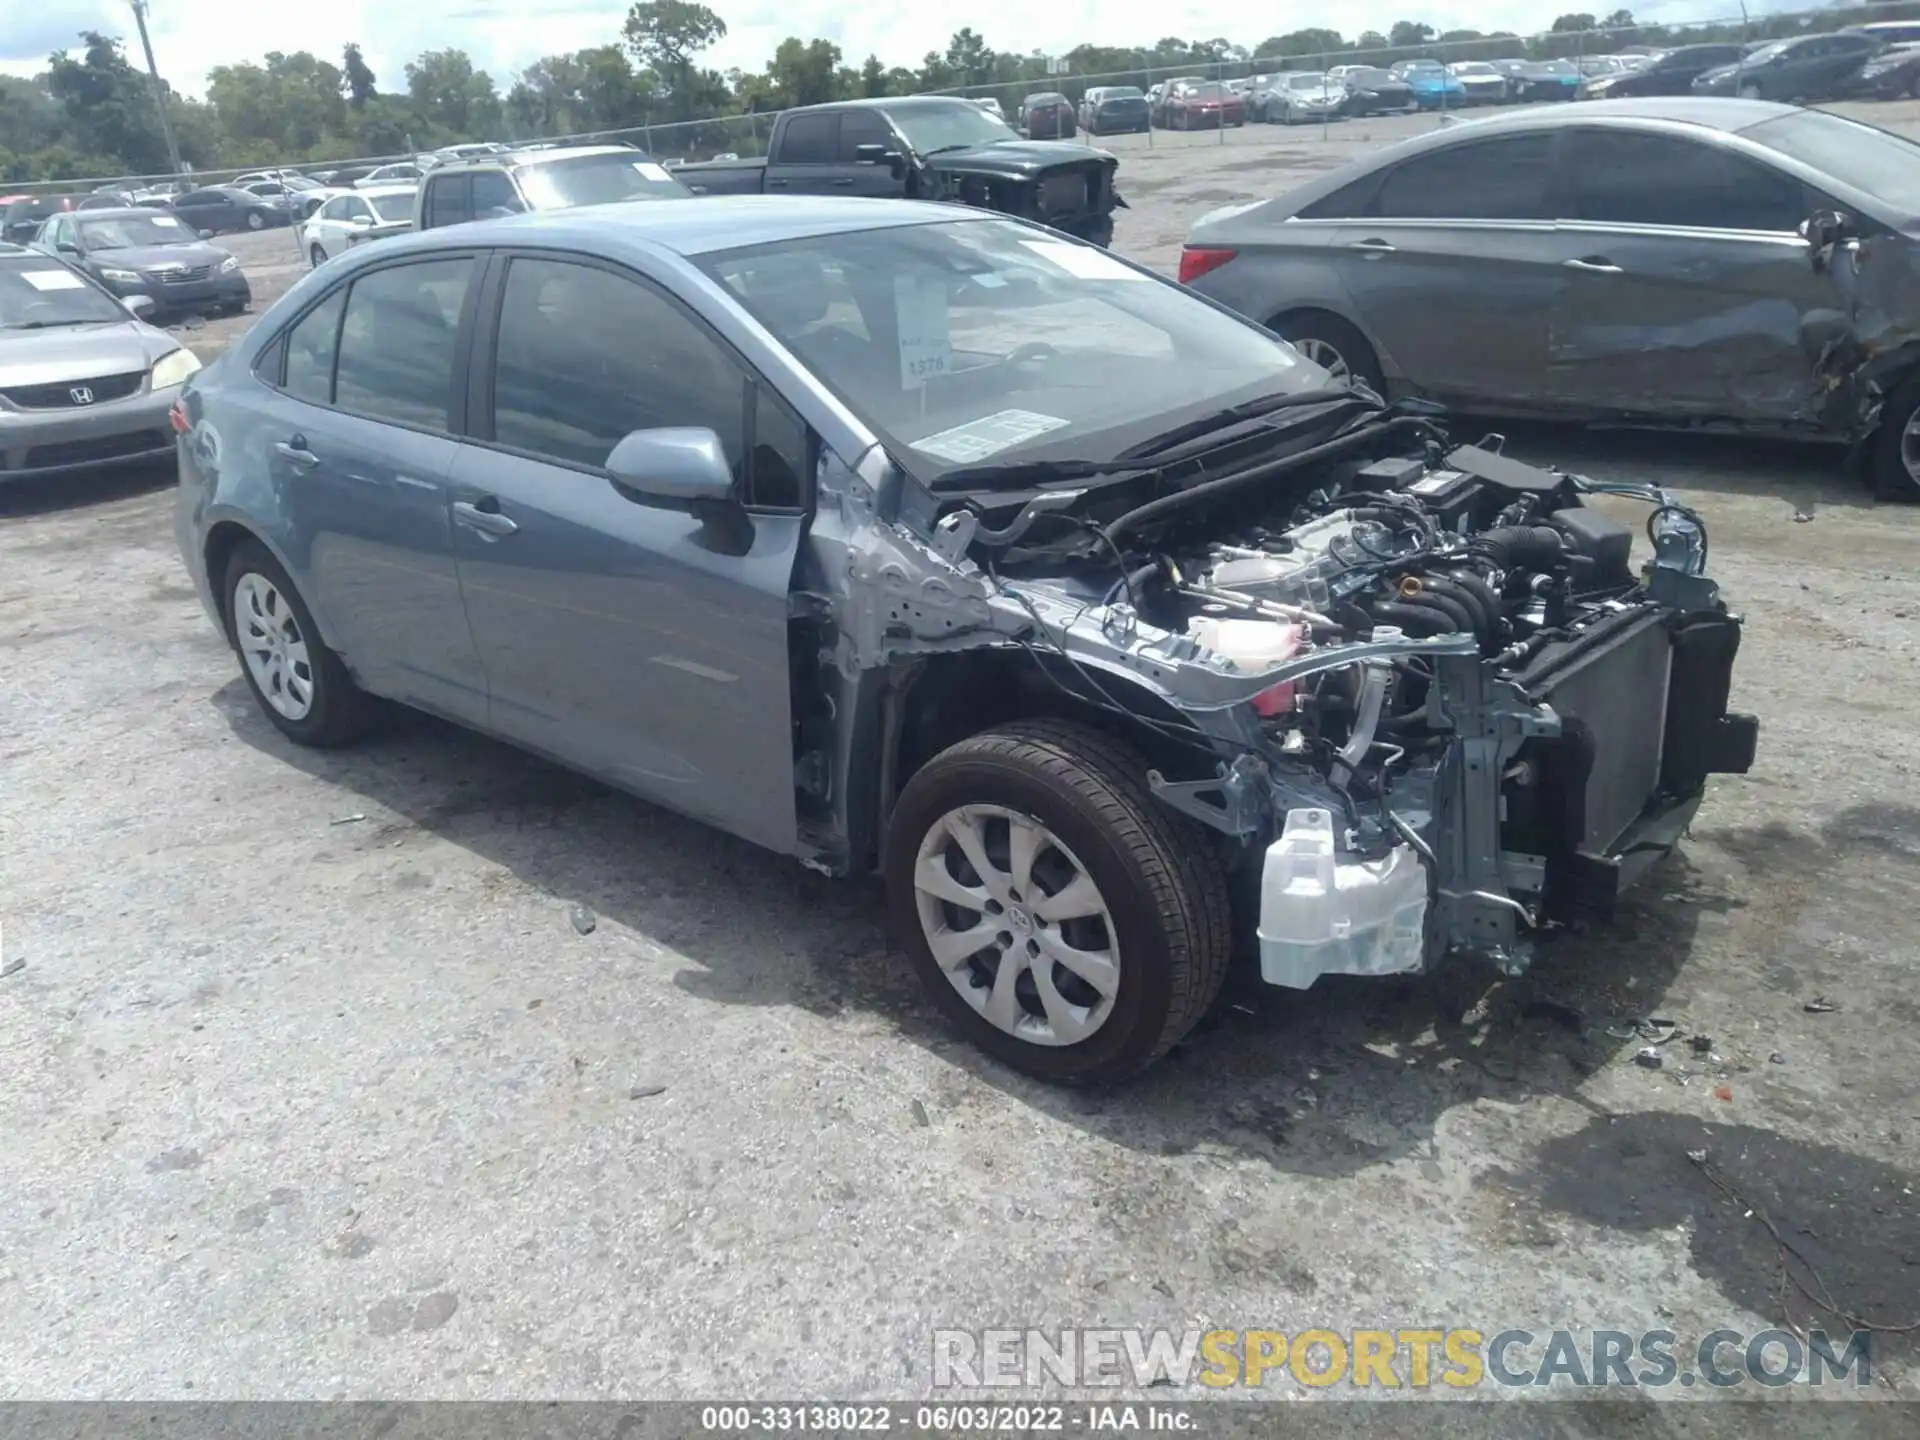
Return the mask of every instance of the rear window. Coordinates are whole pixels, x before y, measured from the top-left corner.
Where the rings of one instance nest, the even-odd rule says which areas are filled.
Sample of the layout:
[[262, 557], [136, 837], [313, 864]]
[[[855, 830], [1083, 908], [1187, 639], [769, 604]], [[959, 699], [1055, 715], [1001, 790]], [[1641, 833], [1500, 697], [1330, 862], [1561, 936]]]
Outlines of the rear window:
[[1819, 110], [1805, 109], [1741, 130], [1743, 137], [1828, 174], [1841, 183], [1879, 200], [1906, 217], [1920, 216], [1920, 145], [1883, 129]]

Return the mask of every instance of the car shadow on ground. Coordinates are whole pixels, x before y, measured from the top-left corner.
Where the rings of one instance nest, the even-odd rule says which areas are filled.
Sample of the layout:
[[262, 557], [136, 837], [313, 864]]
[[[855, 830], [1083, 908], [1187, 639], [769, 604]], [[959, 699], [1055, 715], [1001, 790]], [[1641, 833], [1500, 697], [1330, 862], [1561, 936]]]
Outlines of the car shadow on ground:
[[1005, 1095], [1065, 1123], [1145, 1154], [1219, 1153], [1252, 1157], [1294, 1174], [1337, 1175], [1434, 1150], [1434, 1126], [1443, 1112], [1486, 1095], [1512, 1102], [1540, 1092], [1576, 1098], [1583, 1077], [1649, 1038], [1643, 1028], [1690, 952], [1697, 915], [1720, 901], [1693, 886], [1694, 872], [1682, 854], [1669, 858], [1609, 923], [1555, 936], [1527, 977], [1510, 983], [1477, 968], [1430, 980], [1326, 980], [1303, 994], [1263, 986], [1249, 958], [1203, 1023], [1157, 1066], [1124, 1087], [1071, 1091], [1033, 1082], [982, 1056], [945, 1025], [886, 936], [878, 882], [841, 882], [454, 725], [405, 711], [355, 749], [320, 753], [290, 745], [264, 719], [238, 678], [213, 695], [214, 704], [241, 741], [344, 791], [341, 813], [370, 812], [371, 823], [327, 838], [376, 850], [421, 830], [474, 853], [553, 901], [557, 933], [576, 903], [687, 958], [674, 984], [717, 1004], [800, 1007], [826, 1018], [869, 1015]]
[[69, 474], [60, 474], [9, 481], [0, 485], [0, 518], [18, 518], [127, 499], [172, 485], [177, 481], [177, 463], [169, 456], [157, 460]]

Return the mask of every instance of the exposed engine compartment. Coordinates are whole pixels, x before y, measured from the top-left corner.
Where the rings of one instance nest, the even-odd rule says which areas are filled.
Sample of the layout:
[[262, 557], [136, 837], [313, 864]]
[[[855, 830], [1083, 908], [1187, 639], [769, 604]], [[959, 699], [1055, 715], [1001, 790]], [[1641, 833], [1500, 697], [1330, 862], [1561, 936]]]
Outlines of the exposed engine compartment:
[[[1726, 711], [1739, 626], [1704, 573], [1709, 541], [1699, 516], [1652, 486], [1604, 484], [1519, 463], [1473, 446], [1339, 466], [1313, 491], [1281, 486], [1209, 512], [1206, 524], [1134, 528], [1125, 552], [1111, 540], [1130, 515], [1101, 537], [1126, 570], [1102, 592], [1046, 575], [992, 572], [1090, 693], [1107, 698], [1100, 671], [1152, 683], [1206, 737], [1219, 757], [1207, 779], [1149, 777], [1161, 801], [1242, 842], [1248, 870], [1260, 869], [1257, 937], [1267, 980], [1302, 987], [1324, 973], [1384, 974], [1425, 968], [1449, 951], [1470, 951], [1514, 971], [1527, 964], [1533, 932], [1574, 914], [1600, 910], [1679, 838], [1712, 771], [1745, 771], [1753, 757], [1758, 723]], [[1602, 492], [1649, 503], [1647, 562], [1635, 573], [1633, 528], [1584, 502]]]

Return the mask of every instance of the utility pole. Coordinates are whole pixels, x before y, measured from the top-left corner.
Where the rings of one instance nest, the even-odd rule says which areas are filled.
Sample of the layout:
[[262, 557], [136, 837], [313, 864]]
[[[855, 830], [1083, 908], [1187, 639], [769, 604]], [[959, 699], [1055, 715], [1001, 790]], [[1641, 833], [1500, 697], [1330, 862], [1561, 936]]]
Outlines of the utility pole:
[[138, 28], [148, 69], [154, 100], [166, 146], [173, 176], [178, 177], [185, 173], [165, 99], [165, 93], [157, 68], [146, 22], [149, 0], [129, 0]]

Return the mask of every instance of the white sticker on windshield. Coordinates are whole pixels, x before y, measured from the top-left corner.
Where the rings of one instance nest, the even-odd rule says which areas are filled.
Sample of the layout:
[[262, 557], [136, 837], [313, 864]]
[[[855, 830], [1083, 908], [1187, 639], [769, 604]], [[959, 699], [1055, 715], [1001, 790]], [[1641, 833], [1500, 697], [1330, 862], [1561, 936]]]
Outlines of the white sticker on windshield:
[[180, 221], [170, 216], [156, 214], [150, 218], [153, 224], [162, 228], [180, 228]]
[[633, 162], [633, 167], [643, 178], [656, 183], [670, 181], [672, 177], [666, 168], [656, 163], [648, 161]]
[[896, 276], [894, 282], [901, 383], [903, 390], [921, 389], [929, 379], [947, 374], [951, 364], [946, 285], [939, 281], [926, 281], [910, 276]]
[[85, 288], [85, 282], [77, 275], [65, 269], [40, 269], [19, 272], [29, 285], [44, 292]]
[[926, 437], [911, 443], [913, 449], [958, 464], [976, 463], [1006, 449], [1067, 425], [1067, 419], [1016, 409], [1007, 409]]
[[1038, 256], [1077, 278], [1095, 280], [1145, 281], [1147, 277], [1096, 248], [1045, 241], [1021, 241], [1023, 245]]

